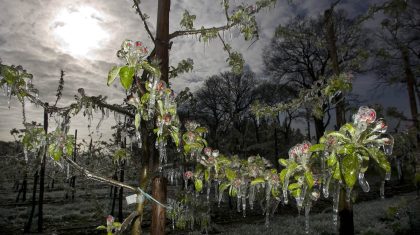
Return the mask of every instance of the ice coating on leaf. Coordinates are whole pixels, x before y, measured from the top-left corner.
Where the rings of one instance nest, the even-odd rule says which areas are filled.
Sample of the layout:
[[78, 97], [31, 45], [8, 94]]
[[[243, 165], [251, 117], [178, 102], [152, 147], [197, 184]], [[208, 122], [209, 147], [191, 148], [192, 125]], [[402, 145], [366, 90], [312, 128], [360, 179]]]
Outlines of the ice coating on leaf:
[[370, 187], [368, 182], [366, 180], [364, 176], [364, 172], [360, 172], [358, 175], [358, 178], [359, 184], [364, 192], [368, 192], [370, 191]]

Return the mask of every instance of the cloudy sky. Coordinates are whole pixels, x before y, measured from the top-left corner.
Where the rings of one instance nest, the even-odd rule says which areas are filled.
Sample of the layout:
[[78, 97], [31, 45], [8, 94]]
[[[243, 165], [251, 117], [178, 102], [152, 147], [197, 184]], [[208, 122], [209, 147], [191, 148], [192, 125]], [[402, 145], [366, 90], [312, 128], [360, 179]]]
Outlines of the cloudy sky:
[[[151, 47], [151, 43], [144, 30], [140, 19], [132, 7], [132, 0], [63, 0], [59, 1], [47, 0], [0, 0], [0, 57], [4, 64], [22, 65], [26, 70], [34, 75], [34, 84], [40, 91], [40, 99], [54, 104], [60, 70], [65, 70], [65, 86], [63, 98], [59, 105], [63, 106], [72, 102], [78, 88], [83, 87], [88, 95], [107, 95], [109, 103], [121, 103], [124, 94], [120, 87], [106, 87], [106, 79], [108, 71], [113, 65], [120, 63], [115, 55], [123, 39], [141, 40]], [[276, 26], [293, 18], [297, 14], [318, 16], [333, 2], [326, 0], [294, 0], [292, 5], [286, 0], [279, 0], [275, 8], [263, 12], [256, 17], [260, 28], [260, 40], [251, 45], [240, 38], [237, 31], [225, 32], [225, 39], [232, 42], [233, 47], [242, 52], [247, 63], [253, 71], [262, 77], [262, 48], [268, 45]], [[194, 71], [174, 79], [171, 85], [178, 92], [187, 86], [194, 90], [209, 76], [228, 69], [225, 62], [227, 56], [223, 51], [220, 41], [214, 41], [207, 45], [202, 44], [194, 37], [175, 38], [170, 55], [170, 63], [174, 65], [180, 60], [188, 58], [194, 59]], [[179, 23], [183, 12], [187, 8], [191, 14], [196, 14], [195, 28], [221, 25], [226, 23], [219, 0], [172, 0], [170, 31], [180, 30]], [[404, 108], [406, 97], [402, 88], [385, 89], [371, 97], [370, 87], [374, 80], [368, 76], [356, 79], [355, 93], [366, 99], [367, 103], [380, 103]], [[13, 140], [9, 132], [13, 127], [22, 128], [22, 106], [13, 98], [9, 110], [7, 98], [3, 94], [0, 98], [0, 140]], [[349, 0], [341, 2], [338, 8], [344, 8], [352, 15], [357, 15], [366, 9], [368, 2], [363, 0]], [[157, 0], [141, 0], [141, 9], [150, 16], [150, 24], [153, 32], [156, 20]], [[83, 137], [88, 134], [86, 118], [79, 116], [72, 120], [72, 129], [77, 128]], [[42, 122], [42, 110], [26, 103], [27, 119]], [[100, 131], [109, 134], [110, 128], [114, 121], [112, 116], [100, 126]], [[95, 117], [94, 123], [100, 118], [99, 112]], [[51, 122], [54, 129], [53, 118]]]

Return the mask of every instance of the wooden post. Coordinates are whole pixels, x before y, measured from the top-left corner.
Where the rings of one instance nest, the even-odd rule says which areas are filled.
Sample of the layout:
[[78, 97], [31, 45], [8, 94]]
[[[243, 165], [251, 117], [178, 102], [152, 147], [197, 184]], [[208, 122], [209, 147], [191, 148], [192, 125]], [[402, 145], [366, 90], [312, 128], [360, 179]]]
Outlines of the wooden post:
[[[152, 215], [151, 234], [158, 235], [164, 235], [165, 233], [166, 216], [165, 215], [165, 208], [161, 206], [156, 203], [152, 203]], [[162, 177], [156, 177], [153, 179], [152, 188], [152, 196], [162, 204], [166, 204], [167, 184], [166, 179]]]
[[[43, 207], [44, 187], [45, 172], [46, 160], [46, 156], [48, 148], [47, 149], [48, 144], [48, 140], [47, 139], [47, 144], [45, 147], [44, 153], [42, 157], [41, 163], [40, 174], [40, 190], [39, 194], [38, 215], [38, 232], [42, 232], [43, 230]], [[44, 129], [46, 135], [48, 131], [48, 114], [47, 109], [44, 109]], [[48, 103], [45, 103], [46, 107], [48, 107]]]
[[[76, 179], [76, 175], [73, 175], [71, 179], [72, 198], [73, 201], [74, 199], [76, 189], [75, 186]], [[73, 161], [76, 162], [77, 150], [77, 128], [75, 131], [75, 135], [73, 157]]]
[[33, 217], [36, 205], [36, 194], [38, 179], [38, 171], [37, 169], [34, 175], [32, 199], [32, 205], [28, 220], [26, 224], [25, 223], [24, 231], [25, 233], [29, 233], [30, 231]]

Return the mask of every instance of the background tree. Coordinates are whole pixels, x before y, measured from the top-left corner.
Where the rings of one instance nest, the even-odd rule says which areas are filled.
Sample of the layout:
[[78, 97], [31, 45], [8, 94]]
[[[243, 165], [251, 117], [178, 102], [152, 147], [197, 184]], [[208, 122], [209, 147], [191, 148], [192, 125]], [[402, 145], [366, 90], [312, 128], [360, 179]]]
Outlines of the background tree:
[[[409, 100], [411, 115], [411, 120], [418, 133], [419, 131], [418, 101], [419, 97], [419, 83], [418, 79], [419, 75], [418, 65], [420, 62], [418, 55], [420, 48], [420, 39], [418, 35], [420, 29], [419, 22], [420, 8], [415, 1], [404, 1], [397, 0], [393, 1], [389, 1], [388, 7], [384, 10], [385, 18], [381, 21], [382, 29], [375, 37], [380, 43], [375, 46], [377, 57], [373, 65], [376, 67], [376, 72], [384, 83], [390, 85], [401, 83], [405, 83]], [[420, 141], [419, 136], [417, 141]]]
[[[300, 16], [295, 18], [285, 25], [281, 25], [277, 28], [276, 33], [270, 45], [265, 48], [264, 58], [264, 64], [269, 75], [274, 81], [303, 89], [310, 89], [316, 82], [327, 83], [323, 81], [334, 75], [331, 65], [331, 56], [327, 46], [325, 25], [323, 17], [313, 18], [302, 17]], [[334, 21], [334, 30], [336, 34], [336, 42], [339, 64], [341, 71], [354, 73], [360, 70], [360, 64], [361, 60], [365, 59], [366, 54], [363, 49], [367, 42], [363, 35], [360, 25], [356, 24], [357, 20], [347, 18], [345, 11], [334, 12], [332, 17]], [[328, 103], [324, 103], [319, 110], [312, 110], [312, 114], [314, 121], [317, 139], [323, 134], [326, 126], [324, 119], [328, 107]]]

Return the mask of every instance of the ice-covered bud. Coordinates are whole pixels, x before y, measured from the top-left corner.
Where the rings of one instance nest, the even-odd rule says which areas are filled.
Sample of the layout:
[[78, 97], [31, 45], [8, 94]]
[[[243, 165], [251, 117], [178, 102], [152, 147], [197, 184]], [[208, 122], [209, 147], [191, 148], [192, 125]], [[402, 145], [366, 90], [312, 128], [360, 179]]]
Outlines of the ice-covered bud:
[[204, 149], [204, 154], [209, 157], [212, 155], [212, 149], [213, 148], [207, 147], [205, 148]]
[[107, 226], [112, 226], [112, 225], [114, 221], [114, 217], [112, 215], [108, 215], [106, 220], [107, 222]]
[[124, 40], [121, 46], [121, 49], [122, 51], [127, 53], [133, 46], [133, 42], [134, 41], [130, 40], [126, 39], [128, 40]]
[[316, 190], [312, 191], [311, 195], [311, 199], [315, 201], [318, 200], [319, 196], [320, 198], [320, 194], [319, 190], [315, 189]]
[[135, 106], [139, 103], [139, 99], [132, 94], [128, 95], [126, 98], [126, 102], [131, 105]]
[[374, 122], [376, 119], [376, 113], [374, 109], [371, 109], [365, 106], [361, 106], [363, 107], [360, 107], [357, 113], [353, 116], [354, 122], [355, 124], [360, 123], [360, 122], [369, 124], [370, 123]]
[[311, 146], [311, 143], [307, 141], [303, 142], [301, 145], [301, 149], [303, 154], [307, 154], [308, 153]]
[[183, 176], [184, 178], [184, 180], [188, 180], [192, 178], [193, 176], [193, 172], [191, 171], [186, 171]]
[[240, 178], [236, 178], [233, 183], [233, 185], [235, 188], [239, 188], [242, 183], [242, 180]]
[[388, 127], [385, 121], [385, 120], [382, 119], [378, 119], [375, 123], [375, 125], [373, 129], [374, 133], [375, 132], [385, 133]]
[[208, 157], [207, 161], [209, 165], [214, 165], [215, 161], [215, 158], [211, 156], [209, 157]]
[[212, 151], [212, 157], [217, 158], [219, 155], [219, 150], [216, 149]]
[[166, 83], [164, 81], [160, 80], [157, 85], [156, 88], [156, 90], [160, 92], [161, 91], [163, 91], [166, 87]]
[[169, 114], [165, 114], [163, 117], [163, 123], [166, 125], [170, 125], [170, 124], [172, 120], [172, 116]]
[[194, 141], [196, 137], [195, 133], [194, 133], [190, 131], [187, 133], [187, 139], [189, 142], [193, 142]]

